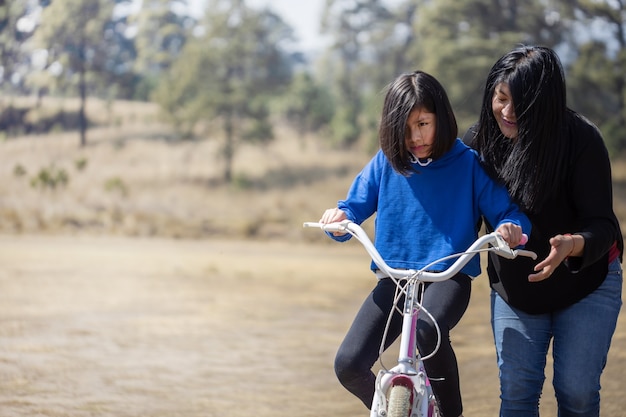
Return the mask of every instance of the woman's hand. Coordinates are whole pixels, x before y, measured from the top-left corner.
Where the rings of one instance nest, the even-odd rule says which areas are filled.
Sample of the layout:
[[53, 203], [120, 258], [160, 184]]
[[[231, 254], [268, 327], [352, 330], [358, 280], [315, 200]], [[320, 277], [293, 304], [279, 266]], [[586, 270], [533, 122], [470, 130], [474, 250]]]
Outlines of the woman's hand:
[[550, 239], [551, 250], [548, 256], [534, 267], [534, 270], [538, 273], [527, 276], [530, 282], [537, 282], [542, 281], [550, 277], [556, 269], [568, 256], [573, 255], [576, 248], [576, 243], [572, 235], [562, 235], [558, 234]]
[[[347, 219], [345, 212], [337, 208], [326, 209], [319, 222], [325, 224], [333, 223], [342, 221]], [[332, 234], [335, 236], [341, 236], [346, 234], [346, 232], [333, 232]]]

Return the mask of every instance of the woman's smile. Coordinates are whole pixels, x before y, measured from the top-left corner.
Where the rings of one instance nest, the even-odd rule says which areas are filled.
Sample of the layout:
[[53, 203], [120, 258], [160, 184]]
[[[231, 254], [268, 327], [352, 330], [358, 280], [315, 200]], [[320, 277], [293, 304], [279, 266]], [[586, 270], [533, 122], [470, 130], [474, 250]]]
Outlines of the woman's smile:
[[500, 83], [495, 88], [492, 100], [492, 111], [501, 132], [506, 137], [512, 139], [516, 138], [518, 134], [518, 128], [514, 105], [509, 88], [508, 84], [504, 83]]

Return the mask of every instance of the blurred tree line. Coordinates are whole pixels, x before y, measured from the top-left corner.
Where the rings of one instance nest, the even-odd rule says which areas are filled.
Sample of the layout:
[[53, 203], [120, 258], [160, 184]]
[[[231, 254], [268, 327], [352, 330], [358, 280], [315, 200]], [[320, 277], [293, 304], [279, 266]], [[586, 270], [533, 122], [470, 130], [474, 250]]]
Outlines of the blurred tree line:
[[13, 122], [23, 116], [5, 98], [20, 95], [80, 97], [81, 105], [77, 116], [82, 146], [86, 143], [88, 123], [84, 110], [88, 98], [156, 101], [181, 139], [220, 138], [225, 180], [231, 180], [233, 158], [239, 144], [245, 141], [261, 144], [273, 140], [275, 122], [290, 123], [301, 136], [314, 131], [335, 147], [350, 148], [359, 144], [372, 151], [377, 145], [377, 125], [384, 86], [402, 72], [422, 69], [435, 75], [447, 89], [456, 112], [462, 134], [477, 117], [487, 71], [499, 56], [519, 44], [540, 44], [556, 48], [564, 63], [568, 81], [568, 104], [595, 122], [602, 130], [612, 154], [626, 150], [626, 3], [622, 0], [436, 0], [326, 0], [319, 30], [330, 41], [324, 51], [299, 51], [293, 29], [271, 8], [258, 9], [248, 6], [245, 0], [206, 0], [204, 13], [194, 16], [185, 0], [21, 0], [0, 2], [0, 87], [2, 91], [0, 129], [10, 133]]

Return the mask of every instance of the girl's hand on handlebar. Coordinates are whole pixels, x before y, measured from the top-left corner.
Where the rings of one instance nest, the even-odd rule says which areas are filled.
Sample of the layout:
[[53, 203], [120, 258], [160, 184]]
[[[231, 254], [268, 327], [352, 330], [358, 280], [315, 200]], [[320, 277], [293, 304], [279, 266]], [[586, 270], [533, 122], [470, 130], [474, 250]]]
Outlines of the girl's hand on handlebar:
[[[347, 219], [345, 212], [337, 208], [332, 208], [326, 210], [323, 214], [319, 222], [325, 224], [340, 222]], [[333, 232], [333, 236], [341, 236], [347, 234], [344, 232]]]
[[525, 243], [521, 240], [523, 240], [523, 233], [522, 228], [518, 225], [511, 223], [505, 223], [501, 225], [495, 230], [502, 236], [502, 238], [506, 241], [510, 248], [514, 248]]

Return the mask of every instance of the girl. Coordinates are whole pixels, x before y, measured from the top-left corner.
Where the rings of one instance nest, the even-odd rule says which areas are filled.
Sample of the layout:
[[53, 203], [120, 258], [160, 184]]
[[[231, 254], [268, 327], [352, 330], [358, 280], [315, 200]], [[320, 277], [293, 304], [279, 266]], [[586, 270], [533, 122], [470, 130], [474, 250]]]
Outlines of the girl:
[[[376, 213], [375, 245], [390, 267], [419, 269], [436, 259], [465, 250], [477, 237], [479, 221], [482, 215], [493, 224], [512, 248], [518, 245], [523, 233], [530, 233], [530, 222], [511, 201], [505, 188], [495, 183], [482, 169], [476, 154], [457, 138], [457, 125], [446, 92], [435, 78], [421, 71], [400, 76], [387, 87], [379, 132], [380, 150], [356, 177], [345, 200], [339, 201], [338, 206], [324, 212], [319, 222], [328, 223], [349, 219], [358, 225]], [[459, 321], [467, 308], [470, 297], [471, 278], [480, 274], [480, 259], [476, 257], [458, 274], [448, 281], [426, 284], [423, 304], [433, 315], [441, 327], [442, 342], [437, 354], [425, 362], [442, 415], [449, 417], [460, 417], [463, 411], [456, 358], [449, 339], [449, 332]], [[393, 307], [395, 284], [390, 278], [381, 277], [379, 271], [374, 270], [379, 276], [377, 285], [363, 304], [338, 351], [335, 362], [335, 370], [340, 382], [369, 408], [374, 395], [375, 377], [371, 369], [377, 358], [388, 315]], [[418, 320], [418, 346], [422, 352], [432, 352], [437, 340], [436, 330], [427, 317]], [[385, 347], [391, 345], [401, 332], [401, 318], [398, 312], [392, 321]], [[351, 236], [335, 233], [330, 236], [339, 241], [346, 241]], [[438, 265], [432, 270], [445, 270], [453, 260]]]

